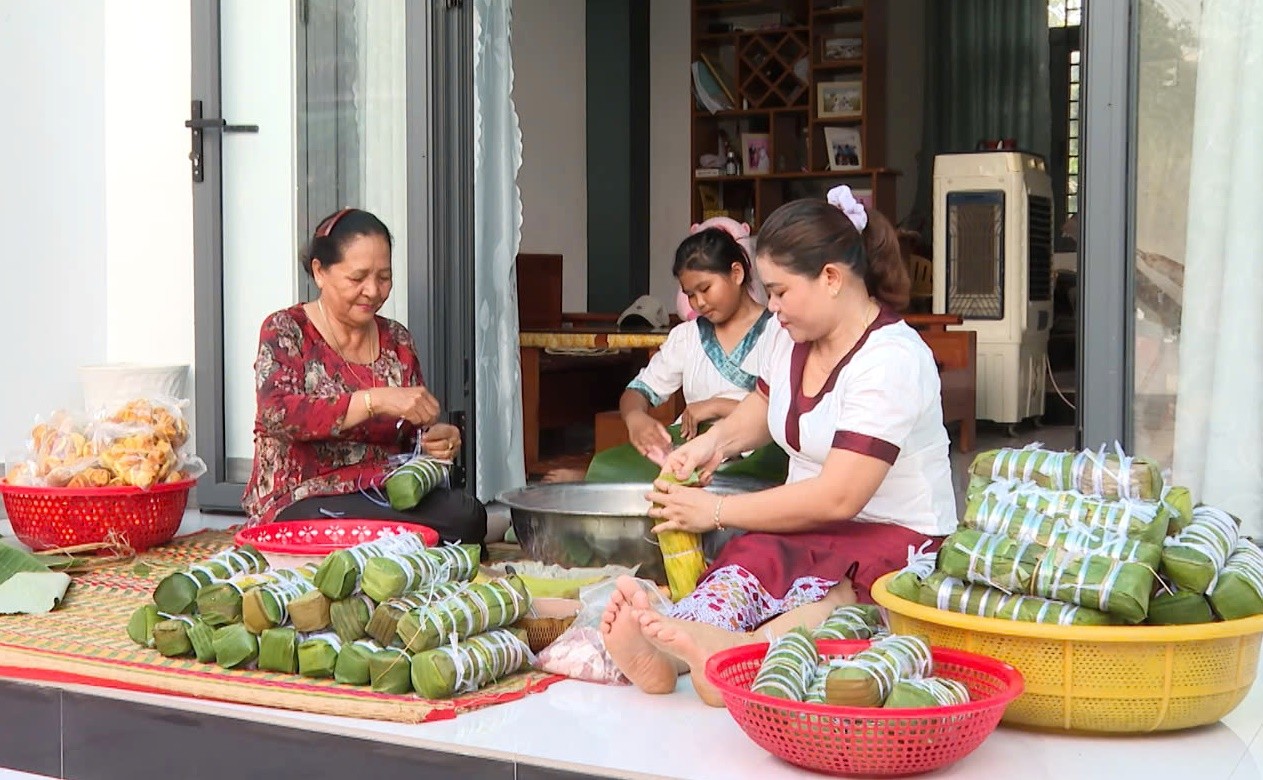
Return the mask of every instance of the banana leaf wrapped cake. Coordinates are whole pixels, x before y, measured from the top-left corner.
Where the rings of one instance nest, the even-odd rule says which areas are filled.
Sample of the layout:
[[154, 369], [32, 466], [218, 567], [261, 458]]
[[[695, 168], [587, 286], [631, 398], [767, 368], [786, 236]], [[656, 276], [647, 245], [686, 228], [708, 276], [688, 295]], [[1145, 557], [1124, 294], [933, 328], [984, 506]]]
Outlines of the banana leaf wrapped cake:
[[1010, 594], [988, 586], [969, 583], [937, 572], [926, 579], [919, 602], [923, 605], [954, 612], [982, 617], [1064, 625], [1108, 625], [1116, 622], [1108, 615], [1097, 610], [1041, 597]]
[[1151, 598], [1146, 623], [1152, 625], [1181, 625], [1205, 623], [1215, 621], [1215, 615], [1209, 601], [1204, 594], [1167, 587], [1161, 590]]
[[1263, 613], [1263, 552], [1246, 538], [1240, 538], [1233, 554], [1224, 567], [1208, 596], [1213, 609], [1224, 620], [1233, 620]]
[[386, 647], [367, 657], [370, 676], [370, 686], [375, 693], [405, 694], [413, 691], [412, 672], [412, 655], [399, 647]]
[[497, 629], [414, 655], [411, 660], [411, 686], [422, 696], [433, 699], [449, 698], [454, 695], [476, 690], [523, 669], [531, 663], [532, 657], [523, 632], [511, 629]]
[[237, 575], [258, 573], [266, 570], [269, 565], [264, 556], [251, 546], [245, 545], [240, 547], [226, 549], [206, 560], [181, 571], [170, 574], [160, 581], [153, 594], [154, 601], [160, 611], [169, 614], [183, 614], [193, 611], [199, 590], [215, 581], [225, 580]]
[[927, 677], [922, 679], [901, 680], [894, 685], [884, 704], [884, 708], [926, 708], [957, 705], [970, 702], [969, 689], [961, 682], [953, 679], [933, 677]]
[[1087, 553], [1072, 553], [966, 529], [956, 532], [945, 541], [939, 556], [939, 568], [944, 573], [962, 580], [992, 586], [1009, 593], [1029, 594], [1087, 607], [1108, 613], [1124, 623], [1139, 623], [1145, 619], [1156, 572], [1142, 563], [1116, 560], [1106, 556]]
[[390, 599], [378, 604], [365, 627], [365, 633], [383, 646], [391, 644], [398, 640], [398, 624], [403, 615], [411, 610], [431, 605], [458, 593], [467, 586], [463, 583], [448, 582], [450, 583], [437, 583], [408, 595]]
[[470, 580], [478, 573], [480, 546], [475, 545], [451, 545], [406, 553], [394, 553], [368, 558], [363, 565], [361, 588], [365, 594], [379, 603], [440, 582]]
[[259, 634], [268, 629], [286, 625], [290, 619], [289, 604], [304, 594], [317, 590], [309, 578], [301, 577], [257, 587], [245, 593], [242, 602], [242, 621], [252, 633]]
[[930, 676], [933, 670], [932, 654], [925, 638], [908, 635], [894, 635], [878, 641], [849, 659], [831, 661], [826, 684], [826, 700], [829, 704], [842, 706], [879, 707], [883, 705], [897, 683], [902, 680]]
[[1162, 494], [1164, 485], [1159, 466], [1151, 460], [1128, 456], [1120, 451], [1108, 452], [1103, 448], [1096, 451], [1086, 449], [1078, 452], [1058, 452], [1041, 449], [1036, 445], [1022, 449], [1004, 448], [980, 453], [971, 464], [970, 471], [972, 477], [993, 481], [1002, 480], [1032, 481], [1043, 487], [1059, 490], [1072, 490], [1110, 500], [1129, 499], [1156, 501]]
[[258, 667], [266, 671], [293, 674], [298, 671], [297, 649], [298, 645], [298, 633], [291, 627], [268, 628], [259, 635]]
[[[657, 537], [671, 594], [672, 601], [679, 601], [695, 589], [699, 578], [706, 568], [700, 534], [683, 531], [663, 531]], [[678, 480], [673, 474], [667, 473], [660, 474], [658, 479], [669, 483], [692, 487], [700, 484], [700, 475], [696, 471], [684, 480]]]
[[405, 613], [398, 622], [397, 633], [410, 653], [419, 653], [449, 643], [452, 637], [464, 639], [483, 632], [511, 625], [526, 614], [530, 606], [530, 596], [520, 578], [511, 576], [484, 583], [472, 584], [457, 594], [430, 605], [413, 609]]
[[383, 537], [331, 553], [320, 564], [313, 578], [313, 582], [322, 593], [331, 600], [338, 600], [351, 595], [360, 588], [364, 565], [370, 558], [423, 552], [427, 548], [421, 537], [414, 532]]
[[909, 601], [917, 601], [923, 583], [935, 570], [937, 559], [937, 552], [927, 552], [928, 541], [918, 550], [909, 545], [907, 563], [888, 583], [887, 588], [890, 593]]
[[814, 640], [853, 640], [868, 639], [874, 636], [883, 626], [881, 615], [876, 606], [867, 604], [856, 604], [838, 607], [819, 625], [811, 633]]
[[1110, 533], [1161, 546], [1168, 533], [1172, 515], [1168, 507], [1158, 502], [1131, 500], [1113, 500], [1090, 496], [1076, 491], [1041, 488], [1033, 483], [998, 482], [990, 484], [981, 494], [970, 495], [972, 499], [982, 494], [989, 494], [1001, 500], [1035, 512], [1047, 518], [1063, 520], [1071, 525], [1102, 529]]
[[423, 498], [440, 485], [447, 485], [450, 463], [425, 455], [419, 455], [392, 472], [384, 482], [385, 493], [390, 504], [396, 511], [406, 511], [415, 507]]
[[198, 615], [211, 626], [220, 627], [241, 621], [245, 594], [254, 589], [265, 586], [311, 578], [316, 570], [315, 564], [307, 564], [295, 569], [274, 569], [256, 573], [237, 575], [226, 580], [214, 582], [199, 590], [196, 601]]
[[1178, 588], [1198, 594], [1205, 594], [1215, 583], [1220, 573], [1236, 549], [1239, 535], [1238, 521], [1226, 512], [1209, 506], [1199, 506], [1193, 510], [1193, 520], [1180, 532], [1166, 541], [1162, 556], [1163, 574]]
[[371, 657], [384, 649], [380, 644], [368, 639], [360, 639], [345, 645], [340, 649], [335, 663], [334, 678], [337, 682], [348, 685], [363, 686], [369, 685], [371, 681], [371, 676], [369, 664]]
[[751, 686], [752, 691], [759, 694], [795, 701], [804, 701], [815, 677], [820, 660], [815, 641], [810, 631], [795, 627], [770, 643], [759, 670]]

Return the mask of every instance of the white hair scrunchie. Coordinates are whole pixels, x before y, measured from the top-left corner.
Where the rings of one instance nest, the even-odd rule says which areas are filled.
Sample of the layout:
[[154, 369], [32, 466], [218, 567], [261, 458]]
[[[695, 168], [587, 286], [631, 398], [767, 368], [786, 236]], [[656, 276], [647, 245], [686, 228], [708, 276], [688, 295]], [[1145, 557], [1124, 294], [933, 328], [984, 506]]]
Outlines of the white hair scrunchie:
[[828, 203], [842, 211], [850, 220], [857, 230], [862, 233], [868, 224], [868, 217], [864, 205], [855, 198], [850, 187], [845, 185], [840, 185], [829, 190], [827, 197]]

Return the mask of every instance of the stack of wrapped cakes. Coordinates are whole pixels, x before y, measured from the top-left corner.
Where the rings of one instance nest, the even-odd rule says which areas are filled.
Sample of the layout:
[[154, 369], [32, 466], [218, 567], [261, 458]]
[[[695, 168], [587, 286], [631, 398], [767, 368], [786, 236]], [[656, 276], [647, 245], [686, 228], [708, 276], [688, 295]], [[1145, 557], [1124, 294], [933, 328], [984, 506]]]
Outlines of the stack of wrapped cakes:
[[402, 694], [414, 691], [427, 698], [446, 698], [482, 687], [528, 666], [532, 658], [523, 632], [509, 627], [529, 612], [530, 594], [516, 575], [473, 583], [478, 572], [479, 546], [453, 545], [428, 549], [418, 535], [405, 532], [331, 553], [322, 562], [293, 569], [269, 569], [267, 560], [249, 545], [223, 551], [210, 559], [164, 578], [153, 592], [154, 602], [137, 609], [127, 627], [131, 639], [168, 657], [190, 656], [228, 668], [255, 668], [370, 687], [377, 692]]
[[887, 585], [893, 595], [936, 608], [980, 616], [1066, 625], [1187, 624], [1234, 619], [1263, 613], [1263, 553], [1239, 532], [1239, 522], [1228, 513], [1210, 506], [1193, 507], [1187, 489], [1165, 486], [1156, 463], [1115, 451], [1056, 452], [1032, 447], [983, 452], [972, 463], [967, 507], [958, 531], [945, 539], [938, 553], [910, 552], [908, 566]]

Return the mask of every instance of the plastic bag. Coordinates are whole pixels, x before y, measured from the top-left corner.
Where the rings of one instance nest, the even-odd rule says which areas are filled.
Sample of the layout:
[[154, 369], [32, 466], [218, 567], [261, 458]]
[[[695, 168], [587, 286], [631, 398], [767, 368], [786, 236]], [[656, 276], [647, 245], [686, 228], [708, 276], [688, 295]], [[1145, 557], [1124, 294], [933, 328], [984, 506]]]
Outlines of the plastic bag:
[[[629, 685], [629, 681], [619, 670], [605, 648], [604, 638], [600, 631], [601, 619], [617, 584], [615, 578], [581, 589], [580, 596], [582, 607], [573, 624], [551, 644], [539, 653], [536, 666], [544, 671], [586, 681], [612, 685]], [[647, 594], [651, 608], [661, 611], [670, 610], [671, 602], [662, 595], [655, 583], [645, 580], [635, 580]]]
[[100, 411], [91, 420], [82, 420], [63, 411], [54, 412], [46, 421], [38, 419], [23, 455], [8, 460], [7, 483], [18, 485], [80, 488], [132, 486], [144, 488], [196, 478], [207, 471], [205, 463], [193, 453], [189, 444], [190, 428], [183, 414], [188, 402], [162, 398], [138, 398], [112, 411]]

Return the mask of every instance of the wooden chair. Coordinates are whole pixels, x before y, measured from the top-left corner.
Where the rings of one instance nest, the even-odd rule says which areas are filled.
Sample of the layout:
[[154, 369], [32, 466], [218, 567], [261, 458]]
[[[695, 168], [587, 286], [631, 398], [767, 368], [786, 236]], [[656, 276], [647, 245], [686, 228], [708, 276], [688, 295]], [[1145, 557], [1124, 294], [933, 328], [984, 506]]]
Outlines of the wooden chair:
[[944, 424], [959, 423], [958, 448], [961, 453], [973, 451], [976, 434], [976, 335], [974, 331], [947, 331], [947, 325], [959, 325], [963, 320], [958, 315], [907, 314], [904, 320], [916, 330], [929, 347], [939, 368]]

